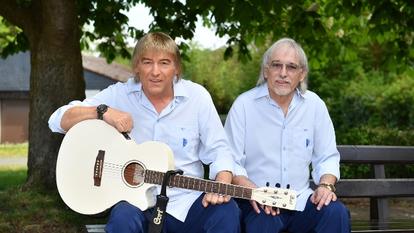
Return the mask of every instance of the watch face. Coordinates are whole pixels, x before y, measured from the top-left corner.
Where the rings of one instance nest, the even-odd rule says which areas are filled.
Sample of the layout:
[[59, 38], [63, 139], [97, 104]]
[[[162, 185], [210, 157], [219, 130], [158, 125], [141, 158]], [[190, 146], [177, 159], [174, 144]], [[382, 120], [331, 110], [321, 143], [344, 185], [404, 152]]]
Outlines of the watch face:
[[104, 104], [102, 104], [97, 107], [98, 112], [103, 113], [107, 110], [108, 106]]
[[96, 107], [98, 108], [96, 108], [98, 115], [98, 119], [102, 119], [101, 120], [103, 119], [103, 114], [107, 111], [108, 107], [107, 105], [103, 104], [102, 104]]

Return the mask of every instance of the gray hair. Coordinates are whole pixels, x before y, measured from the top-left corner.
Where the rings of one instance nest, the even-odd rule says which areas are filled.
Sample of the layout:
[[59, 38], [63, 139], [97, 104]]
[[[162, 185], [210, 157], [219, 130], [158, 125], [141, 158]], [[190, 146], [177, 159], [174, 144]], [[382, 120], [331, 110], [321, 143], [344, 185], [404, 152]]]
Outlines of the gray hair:
[[299, 64], [306, 73], [306, 75], [303, 81], [302, 80], [298, 86], [298, 88], [303, 94], [307, 89], [307, 76], [309, 69], [308, 64], [307, 57], [305, 53], [300, 44], [297, 43], [297, 42], [290, 38], [282, 38], [277, 41], [264, 53], [262, 61], [261, 68], [258, 81], [257, 82], [257, 86], [258, 86], [266, 82], [266, 80], [264, 76], [264, 71], [266, 67], [267, 66], [268, 66], [271, 59], [273, 52], [286, 45], [294, 49], [299, 59]]

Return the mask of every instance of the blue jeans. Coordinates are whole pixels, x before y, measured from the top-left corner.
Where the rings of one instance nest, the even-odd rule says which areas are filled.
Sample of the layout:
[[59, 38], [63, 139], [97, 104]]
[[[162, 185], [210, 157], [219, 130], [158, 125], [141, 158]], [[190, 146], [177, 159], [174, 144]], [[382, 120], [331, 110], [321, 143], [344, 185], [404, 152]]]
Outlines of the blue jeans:
[[274, 216], [268, 215], [263, 211], [258, 215], [251, 206], [250, 202], [245, 200], [238, 200], [239, 207], [242, 211], [242, 226], [243, 232], [250, 233], [277, 233], [287, 231], [291, 233], [350, 233], [350, 217], [348, 209], [339, 201], [332, 202], [327, 206], [323, 206], [321, 210], [317, 210], [315, 205], [308, 199], [306, 206], [304, 211], [299, 211], [281, 210], [280, 215]]
[[[240, 233], [240, 211], [234, 199], [227, 203], [219, 205], [210, 205], [206, 208], [203, 207], [201, 202], [204, 195], [203, 193], [193, 204], [190, 209], [184, 222], [180, 221], [168, 214], [166, 216], [163, 229], [163, 233], [236, 233]], [[116, 204], [111, 211], [110, 217], [106, 226], [105, 231], [111, 233], [146, 233], [148, 229], [149, 219], [151, 219], [154, 208], [144, 211], [143, 211], [132, 205], [124, 201]]]

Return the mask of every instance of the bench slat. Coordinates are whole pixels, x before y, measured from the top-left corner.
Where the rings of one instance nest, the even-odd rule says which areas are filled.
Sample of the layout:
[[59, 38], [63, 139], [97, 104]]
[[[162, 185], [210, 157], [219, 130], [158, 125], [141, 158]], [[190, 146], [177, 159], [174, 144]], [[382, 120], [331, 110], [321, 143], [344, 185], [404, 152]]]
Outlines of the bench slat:
[[337, 148], [341, 155], [341, 163], [354, 163], [377, 164], [385, 164], [389, 163], [398, 164], [414, 164], [414, 146], [383, 146], [361, 145], [338, 145]]
[[[414, 197], [414, 178], [405, 178], [403, 179], [343, 179], [339, 181], [336, 185], [337, 191], [338, 196], [343, 197], [361, 198], [366, 197]], [[312, 189], [316, 188], [312, 181]]]

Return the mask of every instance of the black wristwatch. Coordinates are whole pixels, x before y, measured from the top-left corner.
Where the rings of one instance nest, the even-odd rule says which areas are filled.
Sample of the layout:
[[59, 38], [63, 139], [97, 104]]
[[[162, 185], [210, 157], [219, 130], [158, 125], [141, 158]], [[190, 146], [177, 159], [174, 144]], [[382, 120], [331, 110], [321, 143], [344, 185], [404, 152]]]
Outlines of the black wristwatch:
[[108, 106], [105, 104], [102, 104], [98, 105], [96, 109], [97, 113], [98, 119], [103, 120], [103, 114], [108, 110]]

